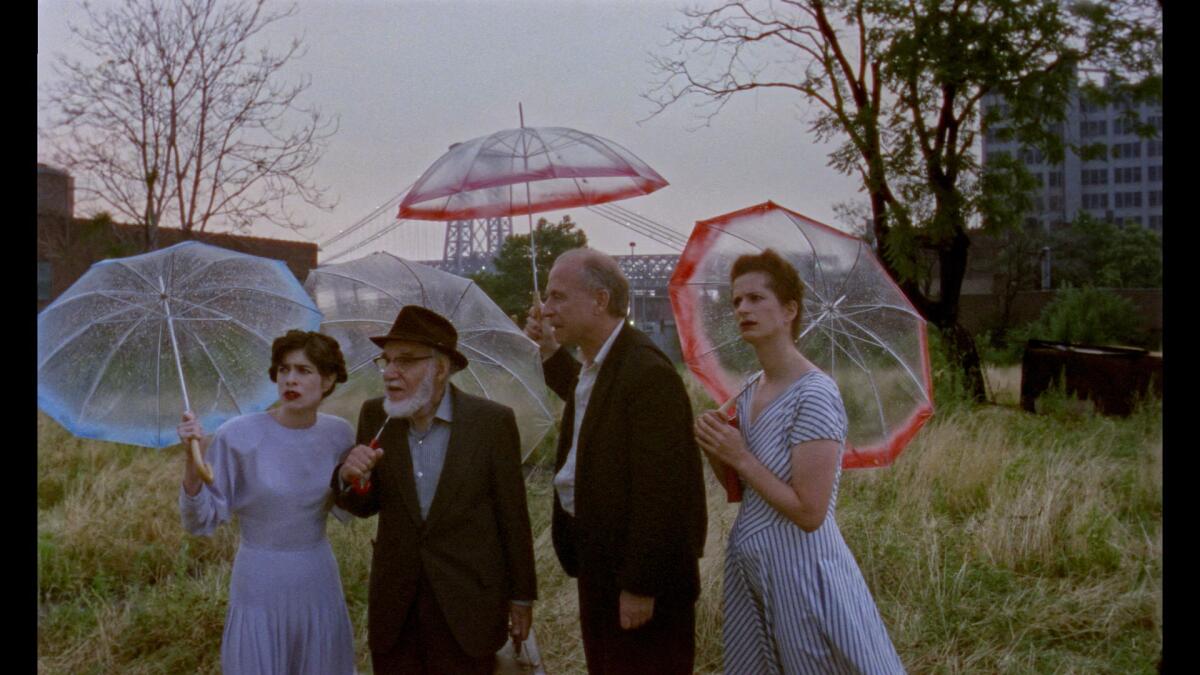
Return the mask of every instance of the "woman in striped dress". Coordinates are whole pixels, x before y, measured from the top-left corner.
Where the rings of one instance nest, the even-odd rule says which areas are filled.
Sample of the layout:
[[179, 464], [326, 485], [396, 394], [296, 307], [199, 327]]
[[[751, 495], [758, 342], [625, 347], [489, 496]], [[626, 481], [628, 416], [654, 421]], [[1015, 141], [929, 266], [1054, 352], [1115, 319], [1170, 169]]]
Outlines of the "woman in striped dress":
[[732, 301], [742, 338], [754, 348], [762, 370], [737, 399], [738, 426], [731, 425], [714, 410], [696, 418], [696, 438], [718, 472], [723, 464], [736, 470], [747, 489], [727, 545], [724, 574], [724, 670], [728, 674], [807, 673], [904, 673], [902, 666], [863, 577], [835, 522], [834, 511], [847, 423], [837, 384], [801, 354], [796, 347], [804, 287], [792, 265], [768, 248], [763, 254], [738, 257], [731, 271]]

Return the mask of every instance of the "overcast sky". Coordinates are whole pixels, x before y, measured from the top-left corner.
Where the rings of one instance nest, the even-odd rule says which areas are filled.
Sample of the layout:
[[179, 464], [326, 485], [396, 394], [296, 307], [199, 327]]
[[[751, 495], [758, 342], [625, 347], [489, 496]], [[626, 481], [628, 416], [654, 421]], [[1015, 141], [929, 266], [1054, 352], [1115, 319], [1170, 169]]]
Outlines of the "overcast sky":
[[[665, 177], [671, 185], [653, 194], [622, 201], [620, 205], [687, 235], [696, 221], [769, 200], [839, 228], [834, 204], [861, 199], [855, 182], [827, 167], [828, 146], [815, 145], [804, 121], [812, 114], [800, 98], [778, 92], [751, 93], [732, 101], [709, 127], [690, 132], [700, 121], [686, 103], [640, 125], [653, 109], [641, 96], [655, 81], [648, 56], [668, 41], [667, 24], [679, 21], [681, 1], [524, 0], [429, 1], [303, 0], [296, 15], [280, 23], [271, 35], [280, 43], [290, 35], [300, 35], [308, 51], [290, 73], [312, 76], [305, 101], [340, 119], [340, 127], [316, 171], [316, 178], [340, 199], [334, 211], [300, 210], [311, 227], [298, 235], [276, 227], [259, 228], [254, 234], [322, 242], [398, 194], [454, 143], [518, 126], [518, 102], [523, 103], [526, 126], [564, 126], [599, 135], [626, 147]], [[84, 18], [77, 0], [39, 0], [38, 79], [46, 82], [53, 53], [69, 49], [66, 21]], [[628, 253], [631, 240], [639, 253], [665, 253], [673, 250], [579, 208], [568, 212], [586, 231], [593, 246], [612, 254]], [[393, 253], [415, 259], [440, 258], [442, 225], [415, 225], [380, 242]], [[526, 219], [514, 219], [516, 233], [527, 232]]]

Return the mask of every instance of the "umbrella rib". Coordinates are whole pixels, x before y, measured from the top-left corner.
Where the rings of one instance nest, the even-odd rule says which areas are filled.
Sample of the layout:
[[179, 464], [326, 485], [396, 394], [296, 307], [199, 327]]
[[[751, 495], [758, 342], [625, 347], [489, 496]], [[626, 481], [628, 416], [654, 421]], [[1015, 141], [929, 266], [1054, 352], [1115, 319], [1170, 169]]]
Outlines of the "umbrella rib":
[[[229, 261], [240, 262], [239, 257], [240, 255], [249, 255], [240, 253], [239, 256], [228, 255], [217, 259], [205, 261], [185, 276], [172, 283], [172, 286], [177, 286], [184, 283], [201, 272], [216, 264]], [[172, 265], [174, 260], [174, 253], [170, 259]]]
[[[412, 267], [409, 261], [402, 258], [396, 257], [396, 259], [412, 276], [415, 280], [421, 292], [421, 305], [427, 307], [429, 303], [428, 296], [425, 285], [421, 278]], [[396, 301], [400, 301], [397, 297]]]
[[[155, 430], [156, 436], [160, 443], [163, 435], [162, 422], [163, 424], [161, 395], [162, 389], [162, 359], [155, 359], [155, 388], [156, 396], [154, 397], [155, 413]], [[158, 325], [158, 336], [156, 344], [162, 345], [163, 341], [163, 333], [165, 326], [165, 322], [159, 320]]]
[[[920, 380], [908, 365], [906, 361], [889, 346], [883, 342], [879, 335], [855, 320], [847, 317], [843, 317], [844, 321], [854, 326], [860, 331], [873, 339], [875, 344], [883, 349], [898, 362], [918, 390], [924, 392], [925, 390]], [[860, 336], [858, 339], [865, 341]], [[846, 335], [851, 335], [847, 331]]]
[[843, 316], [850, 316], [870, 312], [882, 310], [891, 310], [909, 315], [921, 321], [925, 320], [915, 310], [898, 305], [878, 303], [880, 304], [866, 304], [844, 305], [840, 308]]
[[157, 295], [158, 293], [158, 285], [152, 280], [148, 278], [139, 270], [135, 267], [131, 265], [123, 258], [118, 260], [112, 260], [111, 264], [127, 271], [131, 273], [140, 280]]
[[143, 318], [130, 327], [117, 341], [97, 369], [97, 374], [90, 386], [88, 393], [79, 408], [79, 419], [82, 420], [86, 415], [87, 409], [93, 396], [98, 388], [108, 365], [112, 360], [115, 355], [124, 344], [129, 335], [140, 325], [146, 321]]
[[[524, 381], [512, 368], [500, 361], [493, 359], [499, 368], [513, 377], [531, 396], [537, 403], [540, 409], [549, 416], [549, 410], [545, 405], [542, 400], [529, 384]], [[473, 352], [484, 353], [479, 350], [468, 343], [463, 342], [461, 347], [468, 348]]]
[[218, 384], [225, 384], [225, 389], [229, 391], [229, 396], [238, 414], [243, 414], [243, 407], [237, 399], [233, 387], [229, 386], [229, 381], [222, 369], [218, 364], [216, 360], [207, 346], [204, 340], [188, 327], [180, 326], [186, 332], [197, 342], [207, 358], [212, 367], [216, 372], [218, 376]]
[[[48, 361], [77, 338], [98, 323], [106, 321], [111, 318], [120, 314], [137, 309], [146, 309], [137, 305], [132, 305], [93, 320], [82, 326], [70, 335], [62, 339], [57, 345], [38, 365], [38, 370], [42, 369]], [[132, 321], [141, 321], [146, 318], [143, 316], [130, 319]]]
[[[467, 293], [475, 286], [475, 282], [469, 281], [463, 289], [456, 300], [454, 301], [453, 306], [447, 313], [447, 318], [454, 316], [462, 305], [462, 303]], [[482, 289], [480, 289], [480, 293], [482, 293]]]
[[[228, 314], [181, 298], [174, 298], [174, 300], [190, 305], [193, 307], [201, 308], [223, 315], [217, 319], [201, 317], [180, 317], [182, 322], [193, 321], [210, 321], [214, 320], [227, 321], [234, 325], [242, 328], [261, 341], [270, 345], [274, 338], [263, 335], [237, 317]], [[312, 309], [301, 305], [301, 307], [311, 310]]]
[[[851, 355], [849, 349], [844, 345], [839, 345], [846, 354], [859, 365], [867, 375], [876, 404], [876, 408], [878, 412], [880, 427], [885, 436], [890, 434], [890, 428], [884, 415], [884, 408], [882, 400], [879, 394], [879, 387], [875, 376], [872, 370], [866, 367], [865, 363], [865, 359], [859, 350], [856, 341], [849, 344], [854, 347], [855, 354]], [[847, 336], [851, 333], [846, 332]]]
[[[400, 298], [385, 288], [375, 283], [356, 277], [330, 270], [321, 270], [319, 269], [315, 271], [320, 274], [327, 275], [341, 279], [377, 290], [388, 297], [400, 303]], [[424, 297], [424, 291], [423, 284], [420, 280], [410, 268], [406, 267], [406, 271], [413, 275], [416, 280], [417, 284], [422, 290], [422, 297]], [[397, 258], [397, 261], [404, 263], [402, 259]]]
[[43, 312], [53, 309], [55, 310], [79, 300], [90, 298], [96, 296], [101, 296], [113, 300], [126, 303], [134, 307], [145, 307], [120, 296], [123, 295], [137, 295], [139, 298], [144, 297], [151, 301], [157, 301], [159, 294], [157, 291], [152, 292], [142, 291], [127, 291], [98, 290], [94, 291], [88, 291], [79, 293], [68, 298], [61, 298], [51, 305], [46, 308]]
[[789, 214], [785, 214], [808, 245], [813, 254], [813, 258], [817, 269], [816, 274], [818, 279], [825, 280], [826, 276], [820, 255], [817, 254], [818, 248], [813, 242], [807, 231], [800, 224], [795, 218]]
[[[247, 286], [225, 286], [223, 285], [218, 288], [222, 292], [200, 304], [186, 299], [182, 297], [172, 295], [170, 299], [185, 302], [194, 307], [204, 307], [208, 310], [207, 304], [215, 301], [235, 291], [243, 291], [251, 293], [256, 293], [281, 300], [286, 303], [296, 305], [307, 310], [313, 311], [314, 307], [304, 303], [294, 298], [278, 293], [260, 288]], [[221, 310], [211, 310], [219, 312]]]
[[863, 255], [865, 244], [861, 243], [856, 248], [856, 254], [852, 265], [842, 278], [841, 283], [835, 294], [844, 297], [845, 293], [850, 281], [858, 267]]
[[330, 325], [373, 323], [385, 326], [390, 326], [392, 323], [381, 319], [377, 319], [366, 317], [361, 317], [357, 318], [337, 319], [329, 319], [321, 321], [323, 326]]
[[738, 336], [725, 341], [700, 354], [697, 355], [688, 361], [698, 360], [720, 350], [721, 349], [731, 344], [738, 342], [741, 338]]

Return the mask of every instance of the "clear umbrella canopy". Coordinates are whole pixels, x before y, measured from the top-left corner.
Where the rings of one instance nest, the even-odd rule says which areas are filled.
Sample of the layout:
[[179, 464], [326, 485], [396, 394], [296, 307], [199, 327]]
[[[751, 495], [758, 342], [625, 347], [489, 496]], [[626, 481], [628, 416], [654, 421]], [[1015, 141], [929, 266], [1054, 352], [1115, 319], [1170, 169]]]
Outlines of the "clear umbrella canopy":
[[96, 263], [78, 281], [38, 315], [38, 400], [40, 408], [77, 436], [162, 448], [179, 442], [174, 430], [188, 404], [206, 429], [213, 430], [231, 417], [269, 407], [278, 395], [268, 375], [273, 340], [290, 329], [317, 330], [321, 314], [285, 263], [195, 242], [186, 242], [146, 254]]
[[801, 334], [797, 342], [800, 352], [837, 381], [849, 419], [849, 435], [843, 466], [850, 469], [889, 465], [932, 413], [932, 389], [925, 322], [881, 266], [866, 242], [772, 203], [766, 203], [697, 223], [669, 284], [671, 302], [679, 328], [682, 351], [689, 368], [715, 400], [722, 403], [737, 394], [759, 367], [753, 349], [743, 341], [730, 302], [730, 270], [737, 257], [771, 248], [793, 263], [805, 286]]
[[383, 395], [382, 378], [372, 361], [381, 351], [369, 337], [387, 334], [401, 308], [408, 304], [420, 305], [441, 314], [454, 323], [459, 339], [458, 349], [469, 359], [469, 366], [453, 376], [451, 381], [463, 390], [504, 404], [514, 409], [525, 458], [555, 424], [542, 374], [540, 353], [537, 347], [473, 281], [386, 253], [376, 253], [359, 259], [312, 269], [305, 286], [325, 315], [321, 330], [339, 341], [347, 362], [350, 378], [325, 401], [326, 409], [355, 423], [363, 400]]
[[400, 205], [398, 218], [440, 221], [521, 215], [603, 203], [651, 193], [667, 185], [665, 179], [627, 149], [607, 139], [565, 127], [524, 127], [504, 130], [454, 145], [417, 180]]

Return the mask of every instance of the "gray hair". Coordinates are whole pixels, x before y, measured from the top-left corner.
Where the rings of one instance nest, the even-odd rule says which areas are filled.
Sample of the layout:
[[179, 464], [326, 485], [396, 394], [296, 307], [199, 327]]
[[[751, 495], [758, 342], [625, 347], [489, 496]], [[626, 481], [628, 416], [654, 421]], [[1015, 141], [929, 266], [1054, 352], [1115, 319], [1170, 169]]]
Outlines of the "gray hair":
[[556, 262], [578, 258], [579, 267], [584, 285], [590, 291], [604, 290], [609, 294], [609, 300], [606, 310], [609, 315], [618, 318], [624, 318], [627, 314], [629, 302], [629, 282], [614, 259], [610, 256], [590, 248], [576, 248], [567, 251], [560, 255]]

